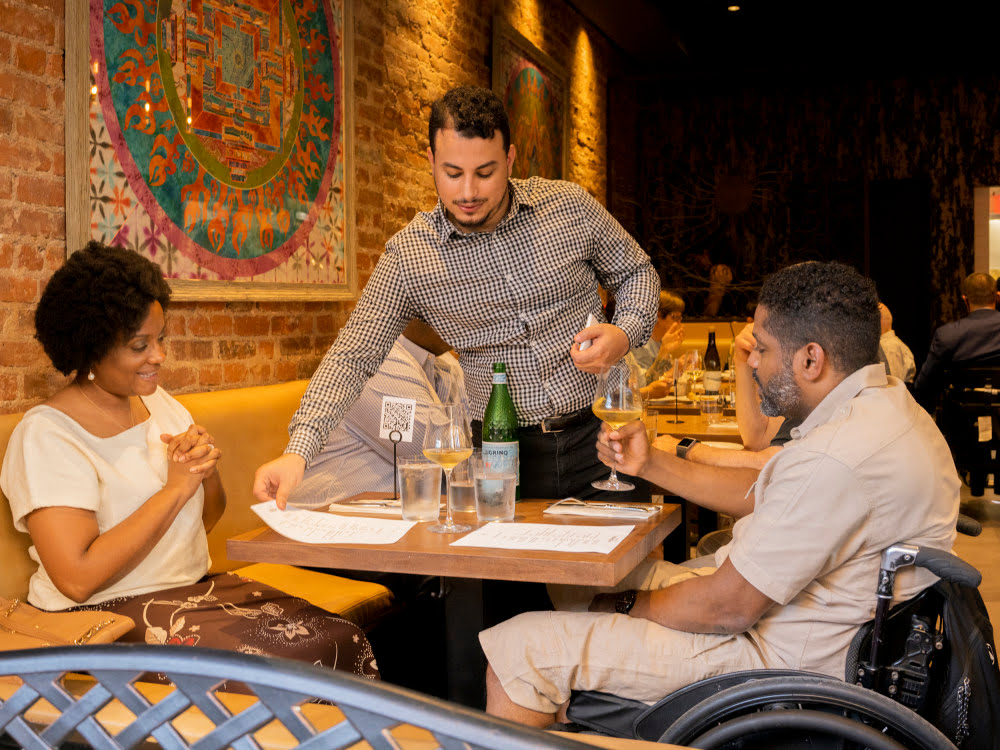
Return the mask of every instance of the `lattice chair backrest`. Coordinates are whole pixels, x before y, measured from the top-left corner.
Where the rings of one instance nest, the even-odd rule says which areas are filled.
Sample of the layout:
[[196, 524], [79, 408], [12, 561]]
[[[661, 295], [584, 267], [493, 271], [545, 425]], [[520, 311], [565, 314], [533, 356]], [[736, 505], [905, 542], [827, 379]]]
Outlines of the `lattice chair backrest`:
[[[228, 748], [246, 749], [292, 747], [338, 750], [366, 740], [374, 750], [406, 747], [408, 739], [425, 748], [431, 738], [442, 748], [525, 750], [560, 748], [581, 750], [592, 746], [494, 718], [483, 713], [383, 683], [298, 662], [202, 648], [113, 644], [109, 645], [48, 648], [0, 653], [0, 676], [0, 688], [0, 741], [6, 735], [24, 748], [55, 748], [66, 742], [83, 742], [95, 748], [135, 747], [153, 740], [164, 748]], [[158, 685], [142, 681], [144, 673], [164, 674], [172, 684]], [[245, 695], [225, 691], [225, 683], [240, 683], [248, 691]]]

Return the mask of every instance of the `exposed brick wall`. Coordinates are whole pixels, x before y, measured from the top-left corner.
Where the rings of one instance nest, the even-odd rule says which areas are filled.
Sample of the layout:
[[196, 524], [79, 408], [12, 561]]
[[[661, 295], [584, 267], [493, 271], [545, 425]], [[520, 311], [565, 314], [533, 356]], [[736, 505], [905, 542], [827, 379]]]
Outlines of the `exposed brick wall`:
[[[388, 237], [436, 199], [426, 159], [426, 119], [431, 102], [455, 84], [490, 85], [494, 0], [355, 0], [354, 71], [356, 213], [359, 289], [366, 283]], [[33, 337], [32, 313], [44, 283], [65, 258], [63, 0], [0, 0], [0, 233], [0, 413], [24, 410], [52, 392], [66, 380], [52, 369]], [[352, 302], [176, 302], [168, 314], [169, 357], [161, 381], [172, 392], [200, 391], [308, 378], [354, 307]], [[606, 201], [606, 86], [612, 53], [606, 42], [563, 0], [496, 0], [496, 13], [569, 71], [571, 96], [568, 178], [580, 183], [602, 202]]]

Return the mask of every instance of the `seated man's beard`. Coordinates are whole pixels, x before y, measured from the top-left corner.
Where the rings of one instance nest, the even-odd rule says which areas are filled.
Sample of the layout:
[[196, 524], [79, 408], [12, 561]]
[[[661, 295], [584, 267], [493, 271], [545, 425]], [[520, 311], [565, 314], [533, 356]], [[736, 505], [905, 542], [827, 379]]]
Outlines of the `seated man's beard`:
[[761, 412], [765, 415], [771, 417], [787, 417], [795, 413], [801, 401], [801, 390], [795, 381], [790, 367], [786, 367], [772, 377], [766, 385], [761, 382], [756, 370], [752, 370], [752, 376], [758, 387], [761, 400]]

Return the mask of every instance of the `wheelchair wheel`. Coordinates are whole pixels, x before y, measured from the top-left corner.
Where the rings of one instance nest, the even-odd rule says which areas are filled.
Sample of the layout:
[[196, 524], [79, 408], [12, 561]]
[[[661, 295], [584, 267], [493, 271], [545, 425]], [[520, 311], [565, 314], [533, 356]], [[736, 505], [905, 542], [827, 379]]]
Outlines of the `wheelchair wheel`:
[[[660, 737], [659, 742], [686, 745], [706, 750], [727, 747], [751, 748], [832, 747], [869, 747], [880, 750], [903, 747], [915, 750], [954, 750], [954, 745], [935, 727], [911, 710], [885, 696], [855, 685], [817, 677], [775, 677], [755, 680], [726, 689], [703, 701], [680, 716]], [[819, 743], [821, 737], [830, 738], [829, 746]]]

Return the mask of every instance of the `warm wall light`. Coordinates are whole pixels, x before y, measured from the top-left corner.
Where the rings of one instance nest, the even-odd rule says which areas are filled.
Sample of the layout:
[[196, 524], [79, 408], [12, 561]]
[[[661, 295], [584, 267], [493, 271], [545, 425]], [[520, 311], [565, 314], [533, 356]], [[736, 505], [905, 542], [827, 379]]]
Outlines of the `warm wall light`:
[[726, 8], [731, 12], [736, 12], [740, 10], [740, 6], [738, 5], [731, 5]]
[[993, 189], [990, 193], [990, 220], [1000, 219], [1000, 191]]

